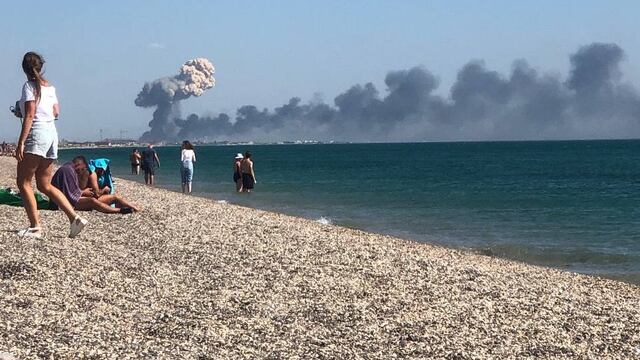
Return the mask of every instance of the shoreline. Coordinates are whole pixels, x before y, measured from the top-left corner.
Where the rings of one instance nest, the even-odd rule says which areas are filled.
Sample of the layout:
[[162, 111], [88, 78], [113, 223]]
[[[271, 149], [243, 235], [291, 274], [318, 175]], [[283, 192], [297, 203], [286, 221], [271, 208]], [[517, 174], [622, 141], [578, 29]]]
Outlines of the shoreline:
[[[323, 225], [316, 221], [173, 192], [118, 178], [119, 192], [144, 208], [141, 214], [125, 215], [86, 214], [91, 223], [78, 239], [66, 239], [66, 219], [61, 212], [41, 211], [47, 235], [44, 240], [19, 239], [12, 231], [26, 224], [25, 210], [0, 205], [0, 320], [0, 352], [12, 352], [17, 358], [107, 356], [198, 358], [290, 358], [294, 357], [383, 358], [487, 358], [574, 357], [631, 358], [640, 356], [640, 287], [623, 282], [574, 273], [332, 225]], [[0, 158], [0, 186], [14, 186], [15, 160]]]
[[[201, 147], [201, 164], [196, 166], [195, 190], [202, 196], [225, 199], [233, 203], [313, 219], [327, 218], [337, 225], [455, 248], [463, 249], [549, 267], [618, 279], [640, 285], [640, 248], [633, 238], [633, 234], [640, 230], [633, 220], [638, 211], [632, 205], [640, 197], [633, 194], [633, 184], [623, 180], [632, 178], [638, 173], [629, 167], [631, 142], [592, 142], [585, 144], [574, 142], [571, 151], [563, 150], [566, 145], [555, 145], [547, 154], [545, 145], [537, 145], [531, 149], [523, 143], [515, 143], [513, 154], [492, 162], [498, 169], [486, 172], [483, 167], [457, 171], [453, 177], [443, 161], [429, 160], [421, 171], [428, 184], [420, 184], [417, 176], [407, 179], [406, 187], [417, 192], [415, 199], [402, 189], [403, 182], [391, 180], [390, 174], [370, 163], [365, 166], [372, 170], [363, 188], [357, 175], [342, 171], [325, 178], [334, 167], [350, 170], [340, 153], [364, 153], [372, 151], [388, 154], [398, 151], [407, 153], [439, 154], [444, 148], [432, 147], [424, 148], [392, 145], [371, 148], [354, 145], [319, 146], [306, 149], [292, 150], [287, 146], [257, 147], [252, 149], [276, 162], [270, 165], [262, 164], [260, 172], [266, 181], [253, 196], [237, 196], [227, 187], [226, 166], [219, 159], [247, 148]], [[610, 175], [605, 171], [598, 171], [584, 182], [565, 172], [553, 156], [543, 156], [545, 161], [529, 159], [538, 171], [542, 163], [548, 164], [549, 177], [559, 177], [552, 181], [545, 176], [527, 177], [527, 166], [510, 169], [503, 166], [515, 158], [528, 159], [526, 154], [539, 151], [548, 155], [556, 151], [601, 153], [594, 148], [600, 148], [622, 153], [613, 160], [625, 175]], [[66, 151], [61, 154], [91, 153], [93, 157], [113, 157], [114, 173], [126, 179], [135, 181], [137, 177], [128, 175], [127, 149], [101, 149], [89, 151]], [[455, 163], [465, 167], [470, 164], [462, 154], [477, 153], [480, 159], [506, 145], [495, 148], [488, 145], [480, 149], [462, 146], [451, 155]], [[179, 170], [170, 164], [159, 171], [159, 186], [179, 191]], [[314, 159], [316, 153], [331, 157], [330, 161], [323, 161], [308, 174], [298, 177], [294, 169], [305, 164], [298, 159]], [[175, 148], [159, 148], [161, 158], [172, 160], [176, 153]], [[480, 171], [477, 176], [493, 180], [484, 182], [474, 177], [465, 177], [471, 171]], [[604, 168], [605, 157], [594, 160], [594, 168]], [[306, 155], [295, 158], [288, 155], [298, 151]], [[383, 156], [385, 164], [392, 166], [392, 158]], [[313, 177], [320, 182], [313, 185], [308, 181]], [[425, 158], [444, 159], [439, 155], [432, 155]], [[576, 192], [564, 201], [567, 192]]]
[[[623, 273], [619, 272], [609, 272], [585, 271], [588, 267], [582, 268], [579, 270], [572, 270], [565, 266], [560, 265], [555, 266], [539, 261], [533, 261], [521, 258], [514, 258], [494, 252], [492, 248], [484, 246], [480, 247], [470, 247], [450, 245], [446, 243], [439, 243], [417, 239], [409, 235], [389, 233], [382, 231], [378, 231], [372, 228], [352, 226], [331, 222], [327, 223], [323, 222], [324, 217], [319, 218], [307, 217], [293, 211], [289, 213], [266, 207], [254, 207], [231, 201], [224, 199], [217, 199], [212, 195], [205, 193], [194, 193], [190, 195], [191, 196], [231, 205], [243, 208], [262, 211], [312, 221], [324, 225], [334, 226], [398, 239], [412, 243], [429, 245], [476, 255], [484, 256], [511, 261], [523, 264], [547, 269], [551, 269], [623, 282], [635, 286], [640, 286], [640, 273], [632, 272]], [[180, 189], [176, 186], [156, 185], [155, 188], [165, 190], [183, 196]], [[121, 178], [116, 178], [119, 180], [129, 181], [143, 185], [144, 182]]]

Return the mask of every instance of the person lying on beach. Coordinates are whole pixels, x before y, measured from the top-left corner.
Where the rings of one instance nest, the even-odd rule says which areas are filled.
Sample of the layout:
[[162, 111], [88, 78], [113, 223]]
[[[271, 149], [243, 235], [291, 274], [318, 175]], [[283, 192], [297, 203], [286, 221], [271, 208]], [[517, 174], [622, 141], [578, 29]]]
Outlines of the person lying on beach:
[[[78, 178], [88, 172], [88, 165], [86, 159], [82, 156], [77, 156], [72, 161], [61, 166], [55, 173], [51, 180], [52, 185], [61, 191], [76, 210], [86, 211], [90, 211], [94, 210], [105, 213], [120, 213], [124, 214], [141, 211], [138, 207], [130, 203], [118, 195], [110, 194], [97, 195], [90, 187], [82, 191], [79, 182]], [[56, 210], [57, 206], [52, 202], [49, 209]], [[115, 204], [115, 207], [110, 206]]]

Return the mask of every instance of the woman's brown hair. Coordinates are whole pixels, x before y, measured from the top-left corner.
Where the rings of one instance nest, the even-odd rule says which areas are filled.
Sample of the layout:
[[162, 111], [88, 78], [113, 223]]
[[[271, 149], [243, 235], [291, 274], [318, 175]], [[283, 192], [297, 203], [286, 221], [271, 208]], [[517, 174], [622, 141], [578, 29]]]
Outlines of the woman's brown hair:
[[45, 80], [42, 76], [42, 69], [45, 62], [42, 56], [34, 52], [27, 52], [23, 58], [22, 64], [22, 68], [27, 77], [29, 81], [33, 81], [35, 86], [34, 91], [35, 89], [34, 96], [35, 94], [36, 103], [40, 102], [41, 94], [41, 83]]
[[192, 144], [187, 140], [184, 140], [182, 144], [183, 149], [193, 150], [194, 148]]

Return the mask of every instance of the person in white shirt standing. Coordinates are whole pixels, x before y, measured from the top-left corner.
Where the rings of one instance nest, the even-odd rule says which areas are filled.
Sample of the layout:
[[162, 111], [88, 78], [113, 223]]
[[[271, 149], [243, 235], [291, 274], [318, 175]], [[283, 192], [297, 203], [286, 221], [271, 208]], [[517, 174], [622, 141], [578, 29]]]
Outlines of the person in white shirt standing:
[[195, 152], [193, 145], [189, 141], [185, 140], [182, 144], [181, 149], [181, 172], [182, 188], [182, 192], [186, 194], [191, 194], [192, 190], [193, 170], [194, 172], [193, 164], [196, 160]]
[[39, 215], [32, 185], [32, 180], [35, 175], [37, 188], [62, 209], [68, 217], [70, 222], [70, 230], [69, 237], [76, 237], [88, 222], [79, 216], [61, 191], [51, 185], [53, 163], [57, 158], [58, 136], [55, 124], [60, 111], [55, 88], [42, 76], [43, 58], [35, 52], [28, 52], [23, 57], [22, 68], [28, 80], [23, 86], [21, 98], [19, 102], [23, 118], [22, 127], [15, 153], [17, 161], [17, 183], [30, 224], [28, 228], [17, 233], [21, 236], [39, 238], [43, 236]]

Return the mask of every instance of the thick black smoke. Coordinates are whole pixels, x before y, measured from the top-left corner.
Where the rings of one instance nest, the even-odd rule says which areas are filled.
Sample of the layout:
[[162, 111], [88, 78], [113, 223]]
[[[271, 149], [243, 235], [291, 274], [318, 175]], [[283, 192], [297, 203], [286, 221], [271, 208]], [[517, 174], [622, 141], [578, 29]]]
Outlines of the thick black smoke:
[[621, 83], [620, 63], [624, 56], [622, 49], [614, 44], [595, 43], [583, 47], [570, 57], [570, 73], [565, 80], [556, 75], [542, 74], [522, 60], [515, 61], [511, 73], [507, 76], [487, 69], [482, 61], [472, 61], [461, 68], [447, 98], [435, 94], [438, 84], [437, 78], [425, 68], [419, 67], [388, 73], [384, 81], [387, 88], [383, 96], [372, 83], [353, 86], [335, 98], [333, 106], [323, 103], [302, 103], [299, 98], [293, 98], [286, 104], [271, 111], [250, 105], [239, 107], [233, 119], [224, 113], [214, 117], [201, 117], [194, 114], [175, 122], [178, 138], [209, 141], [234, 140], [277, 141], [302, 139], [348, 141], [480, 140], [640, 137], [640, 98], [633, 87]]

